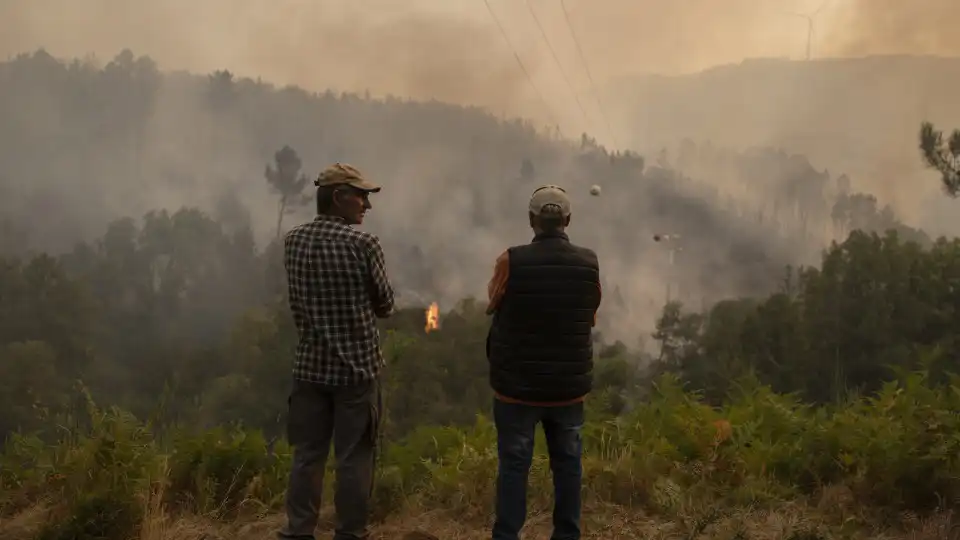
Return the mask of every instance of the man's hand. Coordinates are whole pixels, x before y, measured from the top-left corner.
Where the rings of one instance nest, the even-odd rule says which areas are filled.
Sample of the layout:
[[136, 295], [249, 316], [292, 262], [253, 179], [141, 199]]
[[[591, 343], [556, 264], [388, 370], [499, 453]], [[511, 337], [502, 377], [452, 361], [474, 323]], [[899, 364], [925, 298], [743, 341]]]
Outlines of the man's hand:
[[395, 307], [395, 294], [387, 276], [383, 251], [376, 237], [371, 237], [372, 241], [365, 252], [369, 272], [370, 294], [371, 301], [375, 315], [380, 318], [386, 318], [393, 314]]

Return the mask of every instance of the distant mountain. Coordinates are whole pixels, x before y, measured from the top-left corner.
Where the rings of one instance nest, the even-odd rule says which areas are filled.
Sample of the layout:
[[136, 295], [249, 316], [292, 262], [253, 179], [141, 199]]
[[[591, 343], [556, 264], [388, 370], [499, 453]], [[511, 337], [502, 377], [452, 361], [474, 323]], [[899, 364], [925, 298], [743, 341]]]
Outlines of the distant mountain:
[[877, 56], [860, 58], [795, 61], [780, 59], [755, 59], [681, 76], [645, 75], [609, 84], [602, 96], [605, 102], [621, 104], [613, 116], [614, 129], [622, 131], [620, 143], [647, 153], [663, 147], [675, 147], [683, 137], [735, 148], [766, 145], [790, 149], [833, 171], [850, 173], [854, 188], [877, 194], [881, 200], [894, 204], [908, 219], [917, 215], [917, 206], [939, 196], [937, 183], [925, 174], [917, 150], [917, 135], [921, 121], [928, 119], [945, 128], [960, 127], [960, 59], [923, 56]]

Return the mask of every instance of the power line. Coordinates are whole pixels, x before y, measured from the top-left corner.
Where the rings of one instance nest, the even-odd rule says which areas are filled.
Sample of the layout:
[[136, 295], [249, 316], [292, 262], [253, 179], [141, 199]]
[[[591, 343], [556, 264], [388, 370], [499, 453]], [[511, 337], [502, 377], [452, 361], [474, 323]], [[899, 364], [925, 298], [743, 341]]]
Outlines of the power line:
[[569, 18], [569, 14], [566, 8], [564, 0], [560, 0], [560, 5], [564, 15], [564, 19], [575, 44], [581, 61], [591, 86], [592, 92], [594, 96], [601, 114], [611, 138], [614, 142], [614, 146], [619, 147], [616, 138], [602, 104], [595, 84], [583, 51], [572, 24]]
[[530, 3], [529, 0], [525, 0], [526, 6], [537, 26], [544, 41], [556, 64], [564, 80], [571, 92], [587, 124], [591, 124], [590, 118], [580, 100], [577, 91], [573, 86], [546, 34], [545, 30]]
[[538, 96], [541, 103], [562, 137], [564, 136], [559, 124], [556, 119], [542, 94], [534, 82], [530, 74], [508, 36], [498, 17], [497, 17], [488, 0], [483, 0], [487, 9], [500, 31], [505, 41], [512, 52], [520, 68], [525, 75], [530, 85], [534, 90]]

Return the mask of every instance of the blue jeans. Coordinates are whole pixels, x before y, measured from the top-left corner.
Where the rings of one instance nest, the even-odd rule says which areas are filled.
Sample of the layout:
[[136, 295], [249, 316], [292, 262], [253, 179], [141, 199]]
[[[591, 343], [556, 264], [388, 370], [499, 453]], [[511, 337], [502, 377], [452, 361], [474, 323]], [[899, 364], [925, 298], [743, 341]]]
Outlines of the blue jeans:
[[499, 464], [496, 491], [496, 518], [492, 534], [493, 540], [518, 540], [520, 531], [525, 522], [527, 511], [527, 485], [529, 469], [532, 463], [536, 424], [541, 422], [547, 442], [554, 487], [553, 532], [550, 540], [578, 540], [581, 534], [580, 527], [582, 466], [581, 462], [582, 448], [581, 431], [584, 419], [584, 406], [582, 402], [564, 406], [537, 406], [509, 403], [494, 399], [494, 420], [497, 431]]

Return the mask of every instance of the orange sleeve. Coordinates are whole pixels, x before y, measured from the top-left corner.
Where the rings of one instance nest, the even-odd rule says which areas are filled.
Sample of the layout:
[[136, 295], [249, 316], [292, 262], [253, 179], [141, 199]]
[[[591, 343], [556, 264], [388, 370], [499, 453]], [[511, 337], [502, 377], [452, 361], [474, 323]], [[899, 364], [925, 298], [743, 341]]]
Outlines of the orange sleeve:
[[505, 291], [509, 275], [509, 251], [504, 251], [496, 260], [493, 276], [488, 284], [488, 296], [489, 304], [486, 313], [491, 314], [496, 310]]

